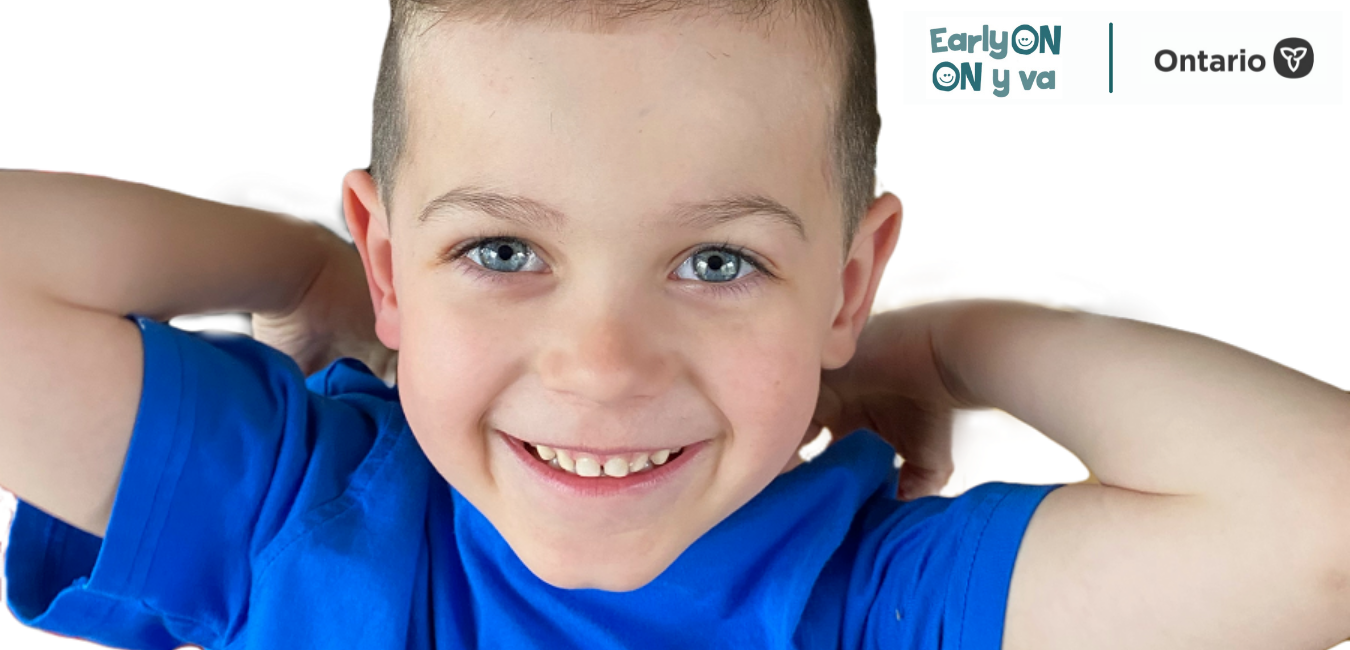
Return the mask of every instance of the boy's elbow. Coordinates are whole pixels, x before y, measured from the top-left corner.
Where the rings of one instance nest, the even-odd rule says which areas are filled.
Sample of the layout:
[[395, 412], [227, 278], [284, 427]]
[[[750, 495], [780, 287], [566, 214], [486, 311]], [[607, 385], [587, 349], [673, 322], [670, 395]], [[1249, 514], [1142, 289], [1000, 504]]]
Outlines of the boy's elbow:
[[1330, 568], [1324, 574], [1322, 582], [1322, 593], [1326, 596], [1327, 602], [1339, 603], [1344, 606], [1340, 609], [1350, 616], [1350, 566], [1342, 564]]
[[1330, 643], [1337, 644], [1350, 641], [1350, 564], [1344, 561], [1324, 571], [1321, 577], [1320, 588], [1313, 596], [1317, 602], [1325, 604], [1329, 625], [1335, 626], [1329, 636], [1333, 637]]
[[1344, 605], [1343, 611], [1350, 618], [1350, 504], [1333, 514], [1334, 518], [1330, 520], [1341, 534], [1333, 543], [1340, 551], [1333, 556], [1331, 566], [1327, 568], [1323, 582], [1327, 595]]
[[[1327, 550], [1319, 579], [1317, 596], [1319, 600], [1333, 606], [1332, 611], [1346, 623], [1345, 635], [1350, 636], [1350, 490], [1336, 490], [1334, 503], [1324, 514], [1322, 520], [1312, 525], [1328, 533], [1325, 541]], [[1350, 477], [1350, 467], [1341, 478]]]

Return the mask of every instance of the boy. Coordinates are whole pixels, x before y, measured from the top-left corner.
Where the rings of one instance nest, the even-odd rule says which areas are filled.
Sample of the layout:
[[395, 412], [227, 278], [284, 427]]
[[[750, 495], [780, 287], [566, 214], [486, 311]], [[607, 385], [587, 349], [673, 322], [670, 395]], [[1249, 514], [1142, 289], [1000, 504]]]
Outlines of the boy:
[[[292, 221], [112, 181], [33, 174], [4, 174], [0, 353], [13, 365], [0, 393], [0, 477], [23, 498], [7, 563], [11, 606], [29, 624], [125, 647], [314, 645], [350, 647], [1325, 647], [1347, 635], [1347, 533], [1337, 479], [1350, 463], [1350, 403], [1331, 387], [1211, 340], [1131, 322], [983, 300], [929, 305], [867, 319], [878, 280], [898, 236], [901, 206], [891, 194], [861, 202], [849, 167], [870, 165], [868, 120], [849, 102], [870, 92], [847, 43], [867, 53], [871, 36], [862, 4], [801, 6], [683, 3], [597, 4], [456, 2], [438, 22], [396, 4], [384, 79], [388, 115], [377, 117], [374, 175], [349, 173], [343, 202], [362, 266], [329, 235]], [[935, 431], [953, 406], [1003, 407], [1082, 457], [1104, 486], [981, 485], [956, 498], [897, 502], [890, 448], [863, 425], [903, 446], [942, 446], [902, 425], [927, 419]], [[350, 359], [315, 369], [247, 338], [184, 334], [156, 322], [177, 314], [243, 309], [263, 315], [282, 348], [326, 339], [315, 327], [362, 327], [333, 315], [370, 307], [379, 341], [400, 353], [397, 391]], [[798, 443], [820, 423], [849, 434], [804, 467], [792, 462]], [[350, 295], [361, 273], [369, 294]]]

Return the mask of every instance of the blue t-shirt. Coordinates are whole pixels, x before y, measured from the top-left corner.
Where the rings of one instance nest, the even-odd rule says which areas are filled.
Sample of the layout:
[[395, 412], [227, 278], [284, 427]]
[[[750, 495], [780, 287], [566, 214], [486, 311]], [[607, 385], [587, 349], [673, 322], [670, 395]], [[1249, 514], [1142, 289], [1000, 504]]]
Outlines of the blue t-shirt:
[[10, 610], [26, 625], [115, 647], [164, 649], [192, 643], [208, 648], [332, 647], [383, 648], [875, 648], [999, 650], [1011, 573], [1022, 535], [1038, 503], [1057, 485], [981, 484], [959, 496], [897, 501], [893, 450], [870, 430], [854, 431], [812, 460], [777, 478], [754, 498], [695, 542], [653, 582], [628, 593], [553, 588], [530, 573], [487, 519], [432, 468], [407, 426], [396, 392], [355, 359], [340, 359], [309, 378], [283, 353], [240, 334], [187, 332], [132, 314], [143, 335], [145, 372], [138, 415], [105, 538], [92, 537], [21, 501], [13, 521], [5, 566]]

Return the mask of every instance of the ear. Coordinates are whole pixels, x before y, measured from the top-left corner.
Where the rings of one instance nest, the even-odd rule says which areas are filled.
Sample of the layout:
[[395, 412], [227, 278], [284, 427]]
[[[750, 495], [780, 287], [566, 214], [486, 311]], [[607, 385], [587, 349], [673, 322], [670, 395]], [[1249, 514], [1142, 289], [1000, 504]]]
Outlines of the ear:
[[398, 303], [394, 278], [389, 219], [381, 202], [375, 182], [366, 169], [350, 170], [344, 177], [342, 195], [346, 224], [362, 259], [376, 319], [376, 333], [380, 341], [390, 350], [398, 350], [400, 342], [400, 325]]
[[834, 316], [822, 354], [822, 368], [829, 370], [844, 366], [854, 355], [858, 338], [870, 315], [875, 295], [885, 268], [897, 243], [902, 217], [902, 203], [893, 193], [885, 192], [872, 203], [860, 224], [842, 271], [842, 290], [836, 302]]

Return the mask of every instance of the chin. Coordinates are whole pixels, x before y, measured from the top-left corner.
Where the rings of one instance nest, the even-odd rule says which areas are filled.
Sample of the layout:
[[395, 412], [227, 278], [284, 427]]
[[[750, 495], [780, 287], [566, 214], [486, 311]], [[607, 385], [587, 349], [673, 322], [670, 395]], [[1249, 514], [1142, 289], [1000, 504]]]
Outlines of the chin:
[[668, 567], [671, 562], [657, 564], [652, 562], [650, 558], [642, 558], [638, 561], [630, 562], [612, 562], [601, 565], [566, 565], [550, 562], [542, 566], [536, 566], [527, 561], [524, 562], [534, 575], [555, 588], [572, 590], [577, 589], [594, 589], [611, 592], [628, 592], [642, 588], [654, 580]]
[[644, 553], [627, 553], [611, 552], [600, 559], [562, 552], [558, 548], [535, 543], [515, 551], [523, 564], [539, 579], [556, 588], [563, 589], [595, 589], [613, 592], [626, 592], [638, 589], [652, 582], [673, 563], [679, 554], [666, 557], [657, 549], [649, 549]]
[[530, 521], [522, 527], [505, 523], [499, 527], [504, 540], [529, 571], [543, 582], [560, 589], [594, 589], [612, 592], [626, 592], [640, 589], [654, 580], [675, 562], [698, 536], [668, 525], [598, 534], [594, 531], [570, 529], [559, 531]]

